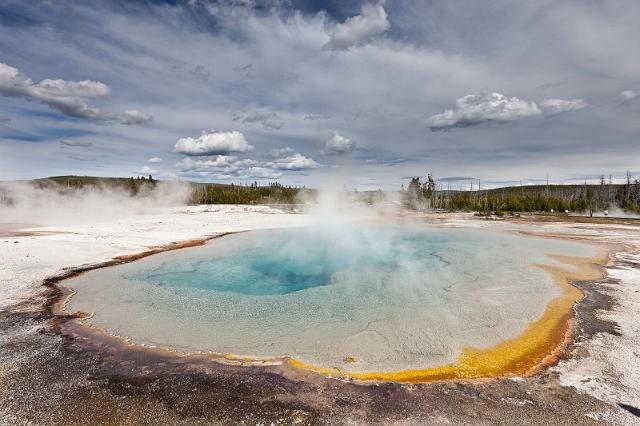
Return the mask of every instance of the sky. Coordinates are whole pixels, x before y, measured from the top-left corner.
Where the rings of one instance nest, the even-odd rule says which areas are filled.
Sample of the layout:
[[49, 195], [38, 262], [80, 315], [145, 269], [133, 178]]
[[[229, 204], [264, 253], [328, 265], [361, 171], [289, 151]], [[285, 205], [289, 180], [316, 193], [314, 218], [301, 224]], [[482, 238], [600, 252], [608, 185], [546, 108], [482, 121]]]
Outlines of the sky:
[[0, 0], [0, 180], [25, 179], [55, 175], [135, 176], [152, 174], [156, 178], [229, 183], [270, 182], [313, 187], [334, 180], [359, 189], [397, 189], [412, 177], [433, 173], [442, 186], [468, 188], [473, 178], [486, 187], [547, 182], [562, 183], [598, 182], [601, 174], [620, 179], [628, 172], [640, 177], [640, 3], [636, 0], [515, 1], [345, 0], [148, 0], [58, 1]]

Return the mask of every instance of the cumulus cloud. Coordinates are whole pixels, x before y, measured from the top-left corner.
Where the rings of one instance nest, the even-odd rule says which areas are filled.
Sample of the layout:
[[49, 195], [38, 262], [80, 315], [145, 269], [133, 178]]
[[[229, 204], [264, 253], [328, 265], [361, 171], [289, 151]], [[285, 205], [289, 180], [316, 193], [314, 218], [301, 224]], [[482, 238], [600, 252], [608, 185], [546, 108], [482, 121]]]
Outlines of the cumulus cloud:
[[148, 166], [144, 166], [140, 169], [135, 171], [137, 172], [135, 173], [144, 174], [154, 174], [158, 172], [159, 171]]
[[0, 62], [0, 94], [11, 97], [22, 97], [38, 101], [53, 108], [70, 117], [95, 119], [99, 116], [100, 110], [89, 105], [85, 100], [104, 97], [110, 95], [110, 90], [108, 86], [100, 82], [88, 80], [80, 81], [70, 81], [46, 79], [36, 83], [16, 68]]
[[74, 147], [89, 147], [93, 146], [93, 143], [86, 141], [73, 140], [69, 139], [65, 139], [60, 141], [60, 144], [65, 146]]
[[[28, 19], [0, 29], [3, 62], [15, 66], [37, 82], [45, 77], [107, 82], [121, 107], [107, 112], [115, 113], [134, 108], [152, 113], [163, 128], [153, 131], [129, 125], [95, 126], [93, 121], [72, 124], [58, 121], [58, 117], [36, 116], [21, 108], [4, 109], [11, 102], [26, 104], [24, 99], [1, 98], [0, 115], [12, 116], [11, 130], [0, 124], [5, 144], [12, 138], [53, 140], [57, 148], [59, 139], [90, 132], [92, 142], [125, 152], [133, 144], [140, 154], [155, 152], [160, 132], [173, 143], [185, 136], [199, 137], [205, 119], [213, 123], [231, 122], [229, 111], [277, 111], [286, 124], [281, 131], [263, 131], [259, 124], [216, 125], [217, 130], [240, 130], [256, 148], [290, 145], [324, 163], [332, 159], [318, 156], [329, 134], [317, 138], [321, 131], [335, 129], [371, 150], [358, 155], [400, 156], [409, 162], [393, 171], [365, 165], [366, 172], [397, 186], [417, 163], [429, 161], [437, 175], [451, 175], [454, 167], [488, 170], [482, 179], [518, 179], [521, 175], [581, 173], [580, 168], [607, 171], [616, 163], [624, 172], [638, 155], [637, 120], [632, 111], [606, 111], [618, 106], [620, 90], [631, 89], [639, 92], [633, 42], [640, 33], [635, 17], [640, 11], [640, 1], [627, 8], [614, 7], [611, 2], [568, 2], [549, 14], [544, 2], [521, 2], [509, 7], [509, 14], [487, 13], [482, 2], [465, 2], [465, 14], [453, 6], [434, 7], [428, 2], [411, 1], [411, 8], [384, 3], [392, 27], [363, 48], [351, 48], [350, 52], [319, 52], [342, 18], [335, 18], [349, 8], [328, 8], [328, 13], [314, 13], [323, 6], [316, 2], [313, 11], [295, 11], [301, 2], [280, 1], [285, 8], [221, 16], [219, 7], [200, 8], [205, 2], [179, 2], [170, 8], [160, 2], [144, 2], [143, 12], [102, 1], [87, 7], [64, 7], [64, 13], [53, 13], [47, 8], [23, 7], [18, 11]], [[525, 133], [517, 126], [494, 126], [474, 135], [474, 151], [465, 150], [469, 141], [452, 133], [429, 139], [429, 150], [424, 149], [425, 118], [455, 107], [454, 100], [462, 95], [483, 93], [487, 88], [526, 100], [583, 97], [600, 106], [572, 113], [575, 127], [570, 139], [564, 126], [538, 126]], [[33, 143], [9, 144], [0, 178], [28, 177], [35, 172], [55, 174], [71, 149], [33, 150]], [[128, 166], [122, 157], [100, 162], [106, 174], [124, 174], [148, 162]], [[385, 113], [365, 115], [351, 122], [353, 110], [383, 102]], [[211, 74], [206, 84], [190, 73], [199, 63]], [[316, 177], [294, 177], [286, 183], [317, 185]], [[106, 99], [86, 102], [107, 111]], [[351, 15], [358, 15], [361, 6], [376, 0], [360, 0]], [[540, 124], [543, 116], [526, 119], [527, 124]], [[313, 121], [314, 116], [310, 113], [325, 114], [325, 120]], [[172, 167], [176, 160], [163, 155], [164, 161]], [[68, 170], [80, 173], [92, 169], [72, 167]], [[298, 79], [287, 78], [292, 69], [299, 74]], [[605, 50], [606, 60], [592, 60]], [[51, 58], [66, 58], [51, 67]], [[153, 110], [146, 110], [146, 100], [154, 103]], [[301, 148], [317, 144], [316, 152]], [[32, 107], [49, 109], [33, 100]], [[49, 37], [51, 28], [56, 28], [57, 37]], [[620, 110], [639, 105], [636, 100]], [[389, 141], [399, 141], [389, 152]], [[354, 173], [359, 173], [360, 163], [356, 161]], [[47, 22], [35, 27], [27, 22]], [[620, 135], [602, 144], [613, 133]], [[96, 38], [96, 33], [114, 36]]]
[[230, 179], [235, 178], [239, 179], [260, 178], [277, 178], [281, 176], [283, 171], [300, 171], [318, 168], [321, 165], [314, 160], [299, 153], [294, 153], [285, 157], [279, 158], [272, 161], [262, 161], [251, 159], [240, 159], [236, 156], [228, 155], [219, 155], [212, 159], [208, 159], [204, 160], [200, 159], [185, 158], [176, 163], [176, 167], [184, 174], [189, 175], [194, 175], [211, 177], [217, 179]]
[[175, 144], [174, 151], [184, 154], [193, 156], [216, 155], [221, 155], [235, 152], [244, 153], [252, 151], [254, 147], [248, 143], [243, 134], [238, 131], [232, 131], [222, 132], [210, 130], [204, 130], [199, 138], [188, 137], [179, 139]]
[[237, 156], [232, 156], [219, 155], [215, 159], [201, 160], [193, 160], [190, 158], [185, 158], [176, 163], [176, 167], [183, 171], [192, 171], [197, 170], [197, 171], [227, 168], [232, 166], [253, 165], [253, 163], [239, 162]]
[[114, 115], [114, 119], [120, 123], [126, 125], [134, 125], [143, 124], [149, 122], [153, 120], [153, 116], [137, 110], [128, 110], [124, 112]]
[[292, 154], [294, 155], [283, 158], [277, 160], [269, 164], [272, 168], [280, 170], [289, 170], [296, 171], [314, 169], [320, 166], [316, 161], [299, 153]]
[[372, 37], [386, 32], [390, 27], [386, 11], [384, 9], [382, 4], [366, 4], [361, 7], [360, 14], [349, 18], [343, 23], [337, 24], [333, 32], [330, 36], [330, 40], [323, 46], [323, 50], [347, 50], [355, 46], [362, 45], [369, 41]]
[[219, 155], [215, 159], [203, 160], [193, 160], [190, 158], [183, 159], [175, 165], [183, 174], [191, 176], [195, 175], [200, 176], [204, 176], [215, 179], [242, 179], [265, 178], [275, 179], [283, 175], [280, 171], [268, 166], [268, 163], [262, 163], [258, 161], [250, 159], [239, 160], [236, 156], [229, 156]]
[[151, 157], [153, 158], [149, 158], [147, 161], [151, 163], [161, 163], [163, 161], [162, 158], [156, 157]]
[[340, 155], [348, 153], [355, 149], [355, 143], [349, 139], [341, 135], [337, 132], [334, 132], [332, 136], [327, 140], [324, 148], [322, 153], [326, 155], [330, 155], [335, 154]]
[[430, 117], [428, 121], [432, 130], [453, 127], [462, 127], [474, 125], [487, 121], [506, 122], [523, 118], [541, 115], [541, 111], [534, 102], [528, 102], [515, 97], [510, 98], [498, 93], [493, 93], [486, 95], [468, 95], [456, 100], [456, 110], [447, 109], [442, 113]]
[[110, 116], [101, 113], [100, 109], [90, 105], [87, 100], [102, 98], [109, 96], [111, 92], [110, 88], [105, 84], [97, 81], [88, 80], [78, 81], [69, 81], [58, 79], [44, 79], [37, 83], [17, 69], [4, 63], [0, 63], [0, 94], [9, 97], [21, 97], [38, 101], [70, 117], [88, 119], [106, 120], [113, 119], [123, 124], [141, 124], [152, 120], [151, 116], [136, 110], [128, 110], [122, 113]]
[[446, 110], [441, 113], [432, 116], [426, 121], [433, 131], [459, 127], [468, 127], [491, 121], [503, 123], [525, 118], [547, 116], [558, 114], [564, 112], [578, 110], [587, 106], [586, 102], [581, 99], [566, 100], [558, 99], [551, 99], [543, 100], [539, 105], [531, 101], [526, 101], [516, 97], [509, 97], [496, 92], [485, 95], [468, 95], [456, 100], [456, 108]]

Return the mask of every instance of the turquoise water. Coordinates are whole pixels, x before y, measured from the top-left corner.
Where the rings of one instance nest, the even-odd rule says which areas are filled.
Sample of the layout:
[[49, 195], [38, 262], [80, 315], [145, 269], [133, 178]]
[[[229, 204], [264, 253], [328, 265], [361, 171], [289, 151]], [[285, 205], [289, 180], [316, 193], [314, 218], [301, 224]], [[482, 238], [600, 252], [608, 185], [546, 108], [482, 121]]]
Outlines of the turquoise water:
[[[289, 293], [331, 284], [333, 276], [341, 271], [381, 274], [411, 268], [424, 272], [447, 264], [438, 254], [441, 239], [427, 238], [423, 234], [401, 229], [390, 229], [363, 228], [352, 230], [348, 245], [328, 244], [323, 234], [315, 233], [305, 233], [295, 230], [261, 233], [249, 236], [252, 243], [240, 246], [228, 253], [192, 262], [190, 269], [182, 270], [182, 259], [166, 262], [150, 270], [139, 271], [126, 277], [132, 281], [141, 280], [172, 288], [194, 288], [218, 292], [231, 292], [257, 296]], [[392, 250], [352, 250], [351, 246], [366, 247], [372, 236], [396, 248]]]
[[[270, 358], [292, 356], [305, 362], [357, 371], [390, 371], [431, 367], [455, 361], [463, 347], [489, 347], [517, 335], [542, 314], [548, 302], [562, 293], [537, 263], [555, 264], [548, 254], [593, 256], [593, 248], [578, 243], [467, 229], [441, 229], [418, 225], [394, 226], [341, 226], [246, 232], [215, 239], [203, 246], [162, 253], [131, 263], [95, 270], [67, 281], [76, 292], [68, 309], [95, 313], [90, 323], [145, 344], [166, 346], [185, 351], [200, 350]], [[357, 362], [346, 364], [346, 357], [355, 357]]]

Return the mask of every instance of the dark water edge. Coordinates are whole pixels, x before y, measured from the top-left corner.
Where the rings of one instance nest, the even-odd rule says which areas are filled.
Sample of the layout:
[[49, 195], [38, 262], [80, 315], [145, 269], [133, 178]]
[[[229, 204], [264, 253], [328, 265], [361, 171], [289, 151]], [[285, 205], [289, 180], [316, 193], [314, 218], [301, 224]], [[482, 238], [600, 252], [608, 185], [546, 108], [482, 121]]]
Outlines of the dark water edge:
[[[395, 422], [410, 424], [454, 423], [461, 424], [603, 424], [586, 415], [596, 413], [618, 413], [621, 409], [559, 385], [555, 373], [548, 371], [527, 379], [430, 383], [411, 385], [393, 383], [357, 384], [338, 381], [280, 367], [244, 367], [224, 365], [203, 358], [185, 358], [136, 348], [106, 337], [102, 339], [82, 333], [73, 319], [54, 314], [50, 304], [61, 295], [54, 281], [38, 297], [0, 312], [0, 424], [204, 424], [346, 424], [387, 424]], [[576, 307], [577, 316], [573, 342], [591, 338], [597, 332], [617, 333], [615, 324], [596, 319], [595, 309], [611, 309], [614, 301], [599, 290], [596, 282], [576, 283], [587, 295]], [[579, 346], [571, 343], [564, 357], [581, 357]]]

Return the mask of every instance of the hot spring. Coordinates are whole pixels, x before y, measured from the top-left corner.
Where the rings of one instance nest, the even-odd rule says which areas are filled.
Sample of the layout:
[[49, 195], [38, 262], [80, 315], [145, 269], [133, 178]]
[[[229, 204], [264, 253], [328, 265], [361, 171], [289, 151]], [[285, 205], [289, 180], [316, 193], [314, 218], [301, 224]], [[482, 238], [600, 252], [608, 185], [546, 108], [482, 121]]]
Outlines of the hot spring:
[[67, 311], [93, 312], [88, 324], [139, 343], [172, 348], [184, 352], [206, 351], [256, 359], [281, 360], [322, 373], [361, 378], [415, 380], [450, 377], [476, 377], [522, 371], [542, 359], [557, 342], [579, 294], [575, 288], [559, 285], [549, 270], [571, 271], [573, 267], [554, 259], [551, 255], [594, 257], [595, 248], [580, 243], [477, 230], [432, 228], [424, 225], [381, 226], [363, 225], [331, 231], [309, 228], [244, 232], [215, 239], [202, 246], [161, 253], [130, 263], [94, 270], [66, 282], [76, 292], [67, 304]]

